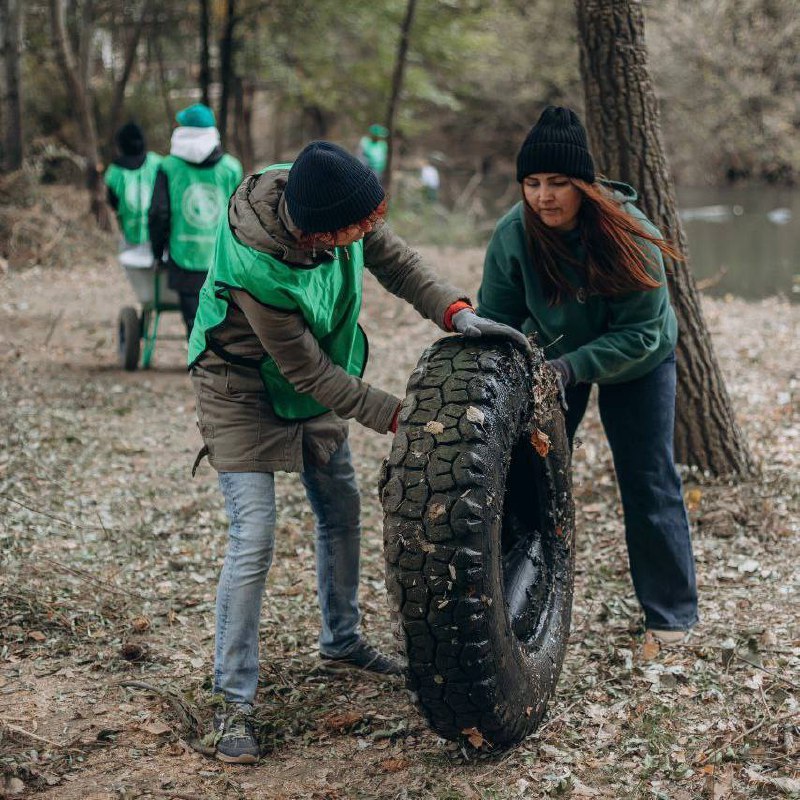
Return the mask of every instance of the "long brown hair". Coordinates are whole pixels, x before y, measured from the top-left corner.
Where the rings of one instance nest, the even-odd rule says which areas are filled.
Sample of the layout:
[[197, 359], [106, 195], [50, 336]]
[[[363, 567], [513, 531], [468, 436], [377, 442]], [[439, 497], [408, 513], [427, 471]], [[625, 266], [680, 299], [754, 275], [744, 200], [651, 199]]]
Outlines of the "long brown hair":
[[529, 248], [534, 267], [539, 274], [548, 304], [557, 305], [577, 294], [577, 288], [565, 276], [559, 264], [568, 263], [584, 275], [589, 293], [604, 296], [616, 296], [631, 292], [657, 288], [661, 284], [651, 273], [657, 264], [652, 253], [637, 240], [643, 240], [656, 246], [664, 256], [679, 262], [683, 257], [674, 245], [645, 231], [639, 221], [626, 212], [618, 201], [601, 185], [570, 177], [570, 181], [583, 195], [578, 217], [580, 239], [586, 254], [585, 261], [576, 260], [560, 233], [547, 226], [528, 204], [523, 193], [524, 223]]

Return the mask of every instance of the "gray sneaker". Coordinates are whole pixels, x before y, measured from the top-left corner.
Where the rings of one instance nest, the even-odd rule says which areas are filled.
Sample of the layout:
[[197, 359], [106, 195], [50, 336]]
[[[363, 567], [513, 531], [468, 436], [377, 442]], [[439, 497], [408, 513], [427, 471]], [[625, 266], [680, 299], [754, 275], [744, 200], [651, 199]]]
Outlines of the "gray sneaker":
[[322, 666], [326, 672], [342, 672], [352, 670], [364, 671], [374, 677], [396, 676], [403, 675], [405, 671], [401, 663], [397, 660], [382, 653], [361, 638], [356, 645], [348, 652], [342, 656], [332, 657], [321, 654]]
[[229, 703], [222, 709], [215, 712], [213, 724], [215, 734], [218, 738], [216, 749], [216, 758], [227, 763], [249, 764], [256, 763], [260, 755], [259, 746], [254, 731], [254, 727], [252, 719], [252, 706], [245, 704], [237, 704]]

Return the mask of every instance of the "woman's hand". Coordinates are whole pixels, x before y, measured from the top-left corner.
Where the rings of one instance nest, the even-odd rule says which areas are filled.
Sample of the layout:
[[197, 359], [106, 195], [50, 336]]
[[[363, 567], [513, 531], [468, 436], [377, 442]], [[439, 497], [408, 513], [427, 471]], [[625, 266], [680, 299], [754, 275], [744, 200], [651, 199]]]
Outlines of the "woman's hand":
[[546, 361], [546, 365], [552, 370], [557, 380], [560, 404], [565, 412], [569, 409], [566, 399], [566, 388], [574, 384], [574, 373], [571, 366], [567, 360], [563, 358], [558, 358]]
[[464, 308], [453, 315], [451, 321], [453, 330], [462, 334], [465, 338], [474, 339], [485, 337], [497, 337], [507, 339], [529, 353], [532, 348], [530, 342], [523, 333], [507, 325], [479, 316], [470, 308]]

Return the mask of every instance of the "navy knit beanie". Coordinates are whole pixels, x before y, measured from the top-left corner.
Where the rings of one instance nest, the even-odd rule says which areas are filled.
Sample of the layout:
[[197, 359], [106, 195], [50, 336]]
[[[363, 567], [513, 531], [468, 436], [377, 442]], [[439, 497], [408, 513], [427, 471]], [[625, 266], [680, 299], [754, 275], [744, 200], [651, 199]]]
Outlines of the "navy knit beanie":
[[582, 179], [590, 183], [595, 181], [594, 163], [588, 148], [586, 132], [577, 115], [570, 108], [549, 106], [543, 111], [538, 121], [530, 130], [517, 157], [517, 180], [521, 183], [526, 176], [536, 173], [558, 173]]
[[146, 146], [145, 138], [142, 130], [136, 123], [130, 122], [121, 127], [116, 133], [115, 138], [120, 151], [123, 155], [134, 156], [139, 155], [145, 152]]
[[342, 147], [326, 141], [314, 141], [307, 145], [296, 158], [290, 170], [284, 193], [289, 213], [295, 225], [305, 233], [329, 233], [348, 227], [368, 217], [384, 200], [384, 191], [374, 172]]

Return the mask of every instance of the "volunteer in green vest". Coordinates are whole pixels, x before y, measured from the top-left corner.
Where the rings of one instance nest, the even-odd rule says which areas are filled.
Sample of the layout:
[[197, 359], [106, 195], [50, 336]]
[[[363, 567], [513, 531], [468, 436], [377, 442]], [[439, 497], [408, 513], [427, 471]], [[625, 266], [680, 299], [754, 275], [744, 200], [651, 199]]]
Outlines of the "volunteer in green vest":
[[142, 129], [136, 123], [130, 122], [121, 127], [115, 134], [115, 141], [120, 154], [106, 170], [104, 178], [107, 189], [107, 200], [116, 213], [123, 239], [122, 249], [130, 249], [149, 243], [148, 214], [157, 172], [162, 160], [160, 155], [148, 151]]
[[211, 464], [217, 470], [230, 524], [227, 550], [217, 589], [214, 691], [222, 703], [214, 722], [219, 759], [250, 764], [260, 755], [250, 720], [258, 682], [258, 633], [263, 591], [273, 555], [276, 513], [274, 472], [299, 472], [316, 519], [316, 565], [321, 624], [319, 644], [322, 667], [331, 671], [355, 669], [379, 678], [401, 674], [401, 664], [371, 646], [360, 634], [358, 598], [360, 527], [359, 491], [347, 441], [349, 418], [383, 434], [396, 429], [400, 399], [362, 380], [367, 358], [367, 339], [358, 324], [364, 269], [370, 270], [386, 290], [413, 304], [417, 311], [446, 331], [455, 330], [469, 336], [506, 336], [527, 347], [527, 339], [517, 331], [477, 317], [463, 292], [440, 279], [382, 220], [386, 207], [383, 190], [374, 173], [342, 147], [323, 141], [310, 143], [292, 164], [277, 165], [245, 178], [231, 199], [226, 220], [219, 229], [214, 262], [201, 292], [199, 308], [189, 347], [189, 361], [196, 397], [199, 426]]
[[359, 158], [374, 171], [378, 178], [381, 180], [386, 167], [388, 156], [388, 144], [387, 139], [389, 132], [387, 128], [379, 124], [372, 124], [368, 131], [368, 135], [363, 136], [359, 143]]
[[157, 174], [149, 216], [150, 237], [155, 260], [161, 260], [164, 253], [168, 251], [169, 286], [178, 293], [182, 315], [190, 336], [197, 308], [199, 293], [212, 262], [217, 228], [224, 214], [230, 196], [242, 178], [242, 166], [235, 157], [223, 153], [213, 111], [205, 105], [198, 103], [179, 112], [176, 117], [179, 125], [172, 134], [170, 153], [163, 161]]
[[486, 253], [482, 283], [478, 295], [480, 315], [536, 335], [564, 392], [567, 433], [571, 442], [584, 414], [593, 384], [597, 384], [600, 415], [612, 453], [624, 512], [626, 540], [633, 584], [649, 636], [666, 645], [682, 640], [698, 620], [697, 590], [690, 532], [673, 451], [676, 378], [675, 347], [679, 330], [668, 292], [663, 257], [681, 258], [635, 204], [638, 195], [630, 186], [596, 178], [585, 130], [572, 109], [547, 107], [526, 138], [517, 157], [517, 178], [521, 185], [521, 199], [498, 222]]

